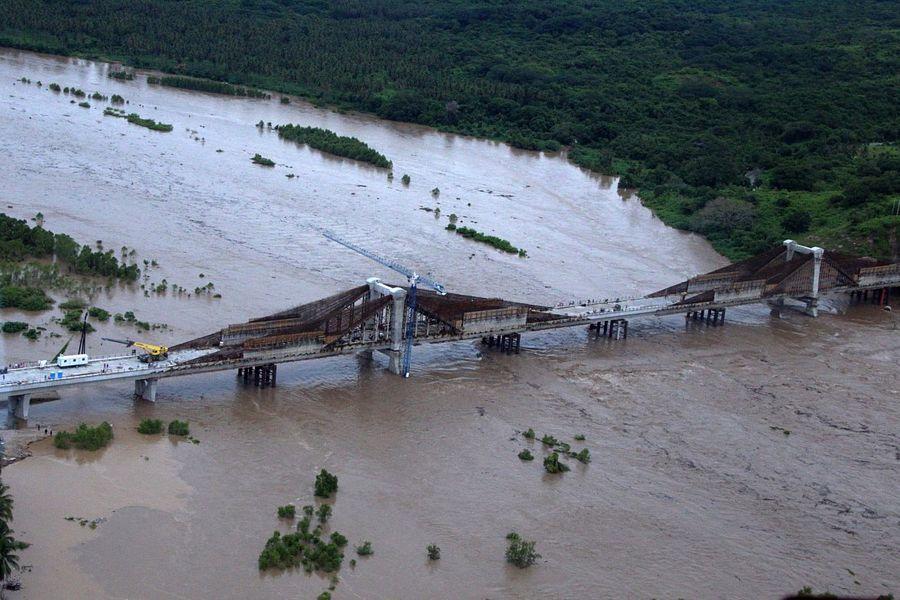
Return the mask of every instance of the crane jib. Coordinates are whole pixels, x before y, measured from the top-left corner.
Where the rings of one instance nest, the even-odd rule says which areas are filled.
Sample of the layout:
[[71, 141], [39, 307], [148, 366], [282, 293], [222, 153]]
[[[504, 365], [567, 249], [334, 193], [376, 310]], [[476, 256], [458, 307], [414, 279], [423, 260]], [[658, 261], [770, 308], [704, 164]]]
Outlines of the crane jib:
[[327, 230], [320, 230], [325, 237], [342, 245], [370, 259], [406, 276], [409, 284], [409, 290], [406, 305], [406, 340], [405, 351], [402, 358], [402, 373], [404, 377], [408, 377], [410, 373], [410, 364], [412, 349], [416, 328], [417, 288], [418, 284], [422, 283], [431, 288], [441, 295], [446, 295], [444, 286], [428, 277], [419, 275], [414, 271], [396, 262], [381, 256], [344, 239]]

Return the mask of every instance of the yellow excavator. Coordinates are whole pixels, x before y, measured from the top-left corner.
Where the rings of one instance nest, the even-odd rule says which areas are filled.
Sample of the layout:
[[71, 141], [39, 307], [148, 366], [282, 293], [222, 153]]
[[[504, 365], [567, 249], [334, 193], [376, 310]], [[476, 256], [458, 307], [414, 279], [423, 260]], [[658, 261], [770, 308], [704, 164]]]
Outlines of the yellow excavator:
[[147, 352], [138, 357], [140, 361], [147, 363], [160, 361], [166, 359], [168, 355], [168, 346], [151, 344], [133, 340], [122, 340], [104, 337], [103, 340], [119, 343], [131, 347], [139, 348]]

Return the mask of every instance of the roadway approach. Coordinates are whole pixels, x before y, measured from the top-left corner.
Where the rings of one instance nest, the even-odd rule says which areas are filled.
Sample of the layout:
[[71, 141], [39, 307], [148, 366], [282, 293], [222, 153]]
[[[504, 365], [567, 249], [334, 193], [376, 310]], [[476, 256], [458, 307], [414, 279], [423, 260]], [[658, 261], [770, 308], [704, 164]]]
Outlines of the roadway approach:
[[240, 377], [257, 385], [275, 385], [278, 364], [376, 350], [388, 354], [390, 371], [400, 374], [407, 332], [413, 336], [413, 345], [480, 339], [483, 343], [510, 352], [518, 352], [522, 333], [575, 326], [587, 326], [598, 336], [626, 339], [630, 319], [678, 314], [713, 324], [722, 323], [726, 308], [766, 302], [775, 312], [794, 305], [816, 317], [820, 298], [825, 294], [845, 294], [886, 304], [893, 288], [900, 288], [900, 264], [809, 248], [788, 240], [766, 252], [638, 298], [593, 300], [550, 306], [456, 294], [420, 290], [413, 311], [408, 311], [408, 287], [387, 284], [373, 277], [362, 285], [310, 303], [227, 327], [207, 335], [172, 346], [164, 360], [143, 363], [136, 354], [91, 358], [85, 365], [63, 368], [47, 361], [9, 365], [0, 382], [0, 399], [6, 399], [10, 416], [27, 421], [31, 396], [78, 385], [83, 386], [112, 381], [133, 381], [135, 397], [154, 402], [160, 379], [235, 369]]

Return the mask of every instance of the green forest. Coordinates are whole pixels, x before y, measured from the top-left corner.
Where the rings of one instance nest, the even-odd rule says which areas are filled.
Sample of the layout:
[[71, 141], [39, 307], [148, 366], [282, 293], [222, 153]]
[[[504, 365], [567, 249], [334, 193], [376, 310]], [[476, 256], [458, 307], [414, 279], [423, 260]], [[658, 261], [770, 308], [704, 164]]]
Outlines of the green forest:
[[121, 60], [132, 65], [303, 96], [318, 103], [367, 111], [388, 119], [421, 123], [540, 150], [566, 149], [571, 160], [591, 170], [619, 174], [666, 223], [703, 234], [730, 258], [742, 258], [787, 237], [833, 249], [897, 258], [900, 190], [900, 153], [896, 145], [900, 123], [900, 14], [895, 0], [440, 0], [146, 0], [122, 1], [6, 0], [0, 18], [0, 44], [35, 50]]

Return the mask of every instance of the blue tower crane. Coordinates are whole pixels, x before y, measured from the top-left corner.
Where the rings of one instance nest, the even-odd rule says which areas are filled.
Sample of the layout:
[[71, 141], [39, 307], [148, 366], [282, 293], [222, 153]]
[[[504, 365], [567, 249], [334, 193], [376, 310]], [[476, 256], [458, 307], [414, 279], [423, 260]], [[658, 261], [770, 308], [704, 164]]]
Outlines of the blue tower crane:
[[406, 305], [406, 347], [403, 358], [402, 371], [404, 377], [409, 377], [410, 371], [410, 361], [415, 330], [417, 295], [417, 288], [419, 283], [426, 285], [441, 295], [446, 295], [444, 286], [427, 276], [418, 274], [414, 271], [394, 261], [379, 255], [342, 238], [330, 231], [324, 229], [322, 233], [325, 237], [346, 247], [405, 276], [409, 285], [409, 293]]

